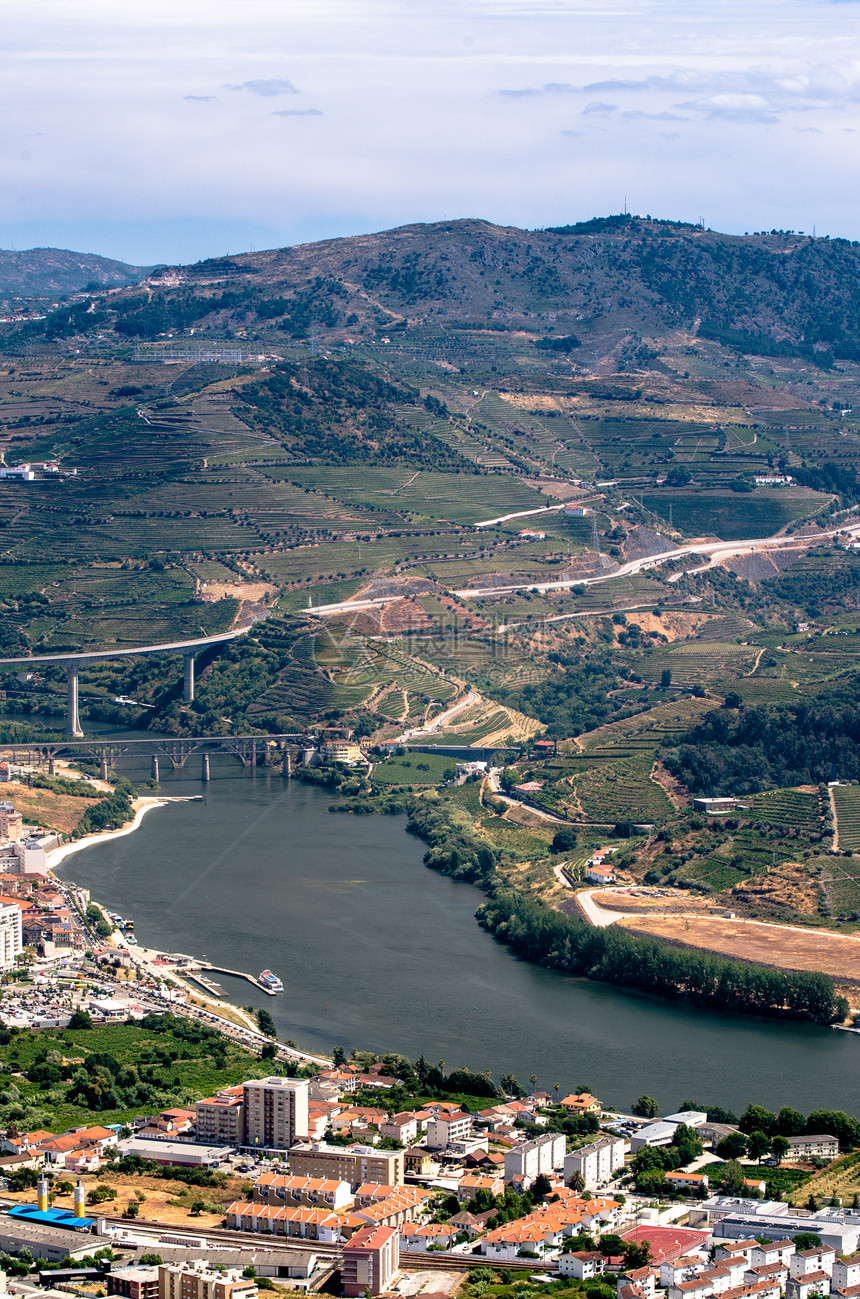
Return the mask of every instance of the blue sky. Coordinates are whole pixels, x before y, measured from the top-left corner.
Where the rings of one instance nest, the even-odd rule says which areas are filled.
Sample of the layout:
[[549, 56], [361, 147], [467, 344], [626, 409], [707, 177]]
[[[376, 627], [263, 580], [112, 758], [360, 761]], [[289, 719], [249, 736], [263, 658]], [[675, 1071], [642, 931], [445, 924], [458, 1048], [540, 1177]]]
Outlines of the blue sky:
[[7, 0], [3, 15], [0, 247], [51, 245], [102, 253], [136, 263], [173, 262], [466, 215], [533, 228], [623, 210], [695, 220], [729, 231], [788, 228], [859, 238], [858, 153], [860, 146], [860, 4], [827, 0], [626, 0], [232, 0], [153, 0], [131, 7], [112, 0]]

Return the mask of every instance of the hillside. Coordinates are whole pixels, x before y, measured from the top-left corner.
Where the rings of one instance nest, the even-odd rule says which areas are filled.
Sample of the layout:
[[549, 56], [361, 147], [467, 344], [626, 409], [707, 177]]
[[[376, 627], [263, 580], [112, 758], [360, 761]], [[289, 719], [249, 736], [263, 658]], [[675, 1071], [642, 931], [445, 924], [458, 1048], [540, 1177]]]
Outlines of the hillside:
[[615, 217], [552, 230], [528, 231], [472, 220], [406, 226], [390, 231], [220, 259], [160, 271], [152, 277], [146, 296], [129, 290], [86, 319], [61, 313], [43, 326], [53, 336], [111, 326], [124, 338], [149, 339], [176, 329], [240, 329], [248, 336], [280, 336], [282, 340], [359, 340], [411, 329], [525, 331], [545, 339], [545, 348], [597, 369], [636, 369], [647, 363], [660, 339], [679, 334], [715, 340], [735, 349], [767, 355], [795, 355], [830, 365], [833, 358], [858, 359], [860, 348], [860, 245], [837, 239], [815, 239], [785, 231], [736, 237], [673, 222]]
[[[118, 723], [169, 735], [286, 734], [339, 721], [371, 739], [502, 750], [511, 803], [472, 785], [439, 792], [445, 826], [427, 835], [438, 868], [476, 879], [492, 859], [514, 889], [566, 911], [591, 851], [632, 835], [614, 860], [623, 878], [681, 903], [814, 928], [860, 924], [856, 788], [829, 806], [825, 781], [857, 778], [854, 683], [860, 658], [860, 248], [788, 233], [734, 237], [668, 222], [606, 217], [563, 230], [530, 232], [461, 220], [159, 269], [138, 286], [76, 294], [43, 318], [5, 324], [0, 333], [0, 448], [7, 467], [30, 462], [32, 470], [0, 480], [0, 645], [9, 657], [164, 642], [255, 624], [252, 633], [198, 656], [195, 701], [183, 700], [183, 658], [103, 660], [80, 668], [84, 729]], [[50, 663], [22, 675], [13, 663], [1, 674], [7, 743], [63, 728], [66, 673]], [[356, 798], [355, 810], [404, 810], [409, 788], [432, 788], [451, 764], [443, 754], [405, 754], [377, 765], [373, 792], [357, 774], [320, 775]], [[689, 814], [695, 792], [742, 794], [745, 806], [727, 820]], [[553, 844], [561, 821], [576, 852], [563, 878]], [[821, 745], [806, 742], [802, 709], [816, 700]], [[683, 916], [634, 916], [631, 925], [688, 925]], [[736, 938], [710, 930], [707, 943], [736, 956]]]
[[130, 285], [141, 281], [151, 268], [133, 266], [98, 255], [51, 248], [35, 248], [21, 251], [0, 250], [0, 297], [37, 298], [75, 293], [88, 288], [95, 289]]

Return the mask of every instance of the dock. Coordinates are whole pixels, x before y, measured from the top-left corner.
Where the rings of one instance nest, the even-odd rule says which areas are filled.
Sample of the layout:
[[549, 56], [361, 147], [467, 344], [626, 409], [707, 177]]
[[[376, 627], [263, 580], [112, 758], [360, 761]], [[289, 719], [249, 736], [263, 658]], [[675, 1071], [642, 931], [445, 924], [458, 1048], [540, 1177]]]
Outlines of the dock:
[[211, 971], [215, 973], [219, 973], [247, 981], [256, 987], [267, 995], [274, 996], [279, 994], [261, 984], [258, 979], [244, 972], [202, 962], [197, 965], [198, 969]]

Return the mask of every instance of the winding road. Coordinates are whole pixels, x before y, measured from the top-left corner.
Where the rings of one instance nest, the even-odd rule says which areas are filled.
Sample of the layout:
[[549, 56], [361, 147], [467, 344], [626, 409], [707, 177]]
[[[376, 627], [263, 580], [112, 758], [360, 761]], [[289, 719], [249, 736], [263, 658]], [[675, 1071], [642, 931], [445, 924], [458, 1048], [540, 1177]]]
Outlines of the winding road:
[[[628, 561], [611, 572], [597, 576], [547, 582], [531, 581], [491, 587], [469, 587], [451, 590], [451, 595], [461, 599], [475, 599], [500, 596], [526, 590], [544, 593], [598, 585], [614, 580], [638, 574], [666, 563], [689, 556], [709, 557], [712, 562], [702, 567], [710, 567], [720, 559], [760, 552], [765, 553], [785, 548], [798, 548], [846, 534], [857, 536], [860, 532], [860, 522], [821, 532], [809, 537], [780, 535], [764, 538], [694, 543]], [[321, 605], [306, 612], [320, 617], [381, 607], [403, 596], [399, 595]]]

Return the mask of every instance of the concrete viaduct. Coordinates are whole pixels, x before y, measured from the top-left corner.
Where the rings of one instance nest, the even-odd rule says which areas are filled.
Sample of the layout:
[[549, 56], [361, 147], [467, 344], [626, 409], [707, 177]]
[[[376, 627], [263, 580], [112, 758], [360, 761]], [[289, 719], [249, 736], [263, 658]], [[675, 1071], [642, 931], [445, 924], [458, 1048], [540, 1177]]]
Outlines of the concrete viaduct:
[[184, 700], [189, 703], [194, 700], [194, 666], [196, 653], [212, 645], [228, 642], [251, 631], [251, 625], [216, 635], [190, 640], [138, 647], [31, 656], [14, 658], [0, 658], [0, 666], [44, 664], [62, 665], [66, 668], [68, 692], [67, 696], [66, 733], [72, 737], [83, 737], [83, 731], [80, 725], [78, 706], [78, 673], [81, 666], [95, 661], [143, 655], [182, 653], [184, 658]]

